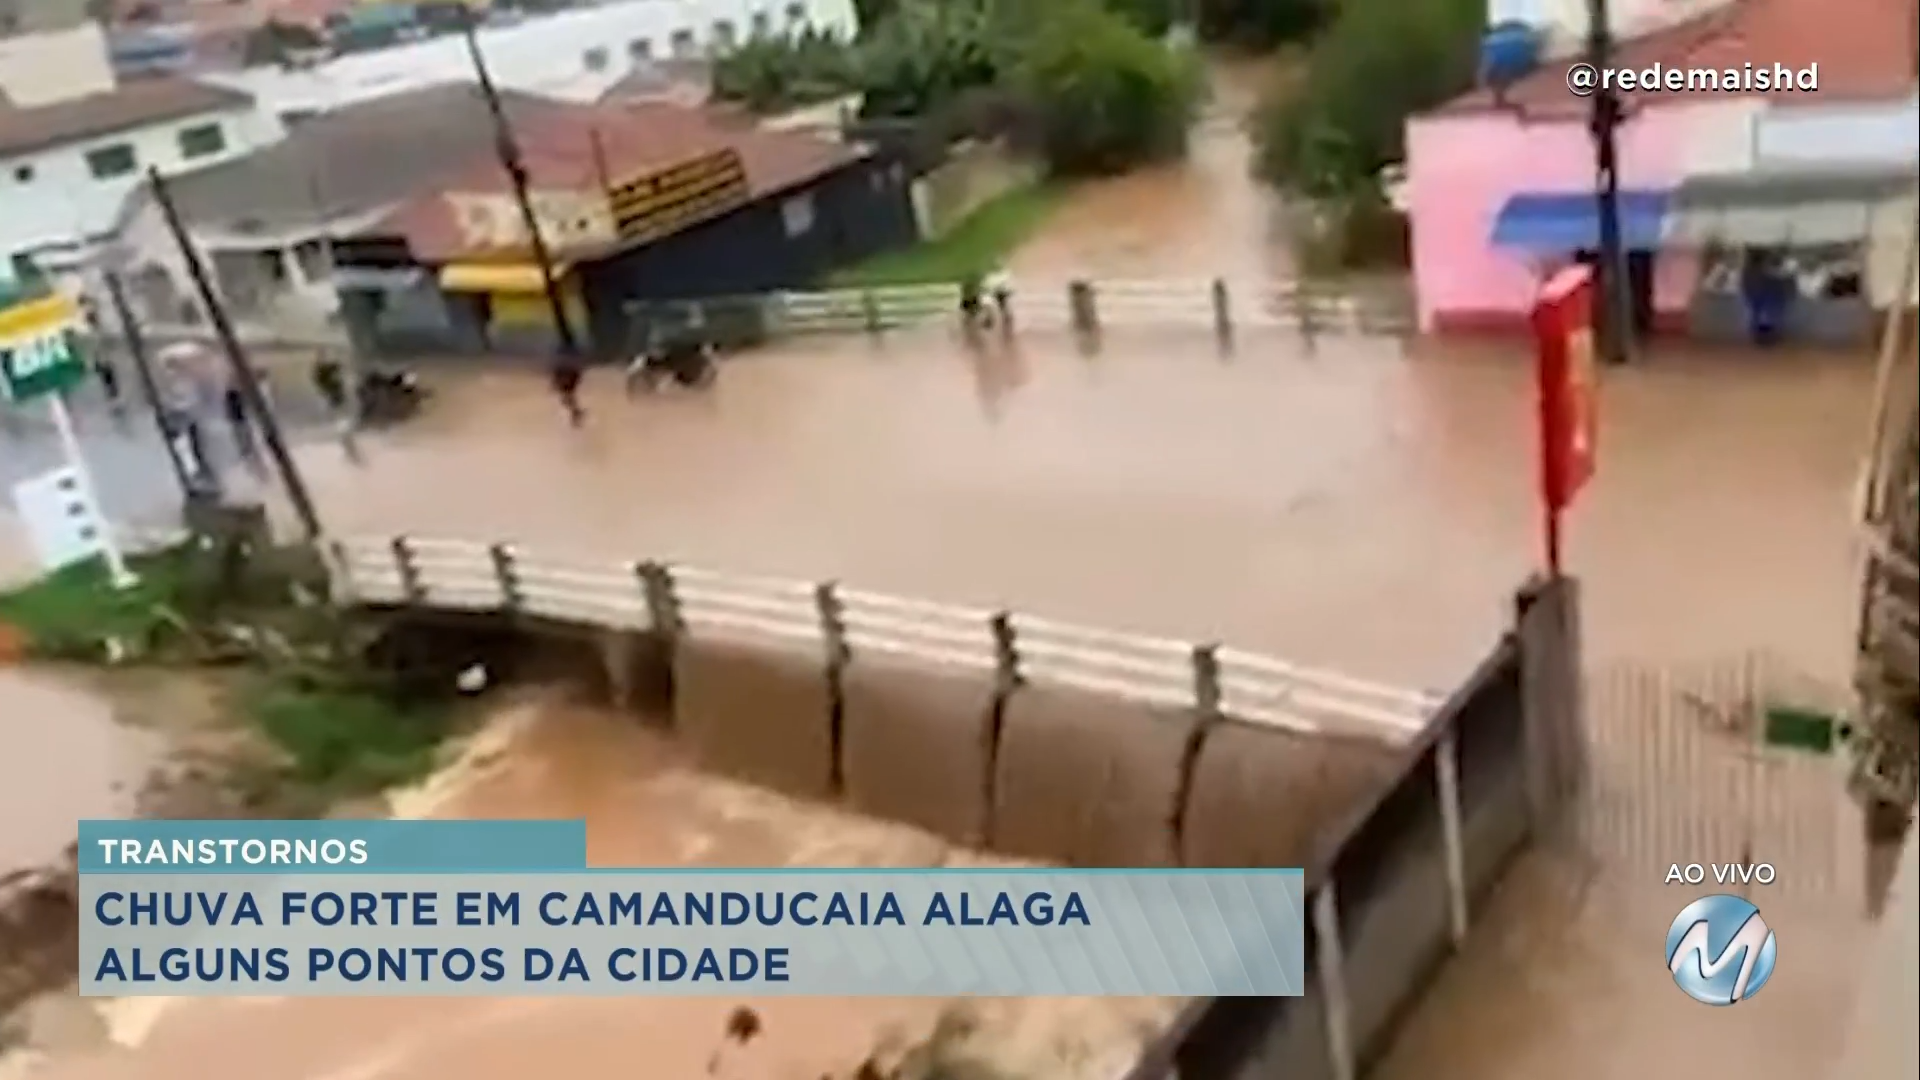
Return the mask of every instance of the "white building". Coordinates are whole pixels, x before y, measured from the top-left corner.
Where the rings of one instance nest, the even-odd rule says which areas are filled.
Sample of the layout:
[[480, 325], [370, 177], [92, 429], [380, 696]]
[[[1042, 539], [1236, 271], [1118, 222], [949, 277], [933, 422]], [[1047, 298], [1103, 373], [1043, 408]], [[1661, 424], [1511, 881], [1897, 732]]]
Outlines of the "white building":
[[[575, 101], [595, 101], [637, 66], [658, 60], [696, 58], [743, 41], [756, 34], [771, 34], [810, 25], [852, 37], [858, 26], [852, 0], [625, 0], [598, 6], [489, 24], [477, 34], [491, 75], [501, 89]], [[460, 36], [447, 34], [387, 48], [347, 54], [299, 69], [263, 68], [208, 74], [204, 78], [252, 95], [266, 109], [294, 119], [393, 94], [472, 79], [472, 65]]]
[[[169, 185], [175, 207], [231, 315], [243, 323], [304, 334], [325, 327], [338, 303], [330, 262], [330, 241], [368, 226], [448, 173], [491, 155], [495, 131], [487, 108], [472, 83], [447, 83], [339, 108], [295, 125], [279, 143], [248, 156], [181, 176]], [[153, 325], [169, 328], [194, 325], [202, 319], [179, 249], [144, 185], [128, 196], [101, 260], [124, 275], [137, 314]], [[563, 106], [509, 90], [502, 94], [502, 109], [516, 130]]]
[[125, 200], [149, 167], [171, 174], [221, 163], [278, 141], [285, 134], [276, 116], [256, 109], [250, 96], [233, 89], [171, 78], [147, 79], [116, 86], [106, 59], [105, 39], [95, 27], [6, 40], [0, 54], [0, 87], [12, 107], [0, 107], [0, 274], [10, 278], [35, 272], [60, 274], [84, 259], [94, 244], [109, 232]]

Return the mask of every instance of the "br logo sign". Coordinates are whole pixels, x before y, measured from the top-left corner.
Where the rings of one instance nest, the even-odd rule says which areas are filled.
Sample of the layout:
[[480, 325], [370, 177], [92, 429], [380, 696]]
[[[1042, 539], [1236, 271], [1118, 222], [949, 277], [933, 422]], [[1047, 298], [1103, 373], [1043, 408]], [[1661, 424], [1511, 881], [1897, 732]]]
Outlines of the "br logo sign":
[[1758, 994], [1773, 973], [1777, 956], [1776, 937], [1753, 904], [1738, 896], [1721, 894], [1703, 897], [1687, 905], [1673, 921], [1666, 939], [1667, 963], [1677, 986], [1695, 1000], [1715, 1006], [1728, 1006]]

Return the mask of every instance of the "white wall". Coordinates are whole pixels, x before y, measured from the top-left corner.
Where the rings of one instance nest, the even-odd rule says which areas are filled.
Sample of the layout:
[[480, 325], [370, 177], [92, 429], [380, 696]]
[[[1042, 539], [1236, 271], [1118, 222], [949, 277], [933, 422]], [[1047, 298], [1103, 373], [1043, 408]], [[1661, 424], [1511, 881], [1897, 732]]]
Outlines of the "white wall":
[[[668, 59], [675, 31], [690, 30], [702, 46], [712, 41], [715, 22], [728, 20], [744, 40], [758, 11], [775, 30], [788, 24], [788, 5], [804, 7], [807, 21], [851, 35], [857, 26], [852, 0], [627, 0], [596, 7], [535, 17], [516, 24], [485, 27], [478, 36], [492, 77], [500, 88], [570, 99], [595, 99], [630, 70], [634, 42], [650, 41], [654, 58]], [[472, 69], [461, 37], [446, 35], [418, 42], [343, 56], [298, 72], [269, 67], [206, 75], [206, 79], [249, 92], [266, 108], [280, 113], [328, 110], [393, 93], [472, 79]]]
[[15, 107], [27, 108], [112, 90], [115, 85], [105, 36], [98, 24], [89, 22], [70, 29], [0, 38], [0, 93]]
[[1874, 104], [1774, 107], [1761, 116], [1755, 131], [1755, 155], [1758, 166], [1827, 166], [1864, 163], [1910, 165], [1920, 158], [1920, 97], [1908, 101]]
[[[88, 242], [106, 234], [147, 167], [156, 165], [165, 174], [221, 163], [277, 141], [285, 134], [276, 116], [251, 106], [199, 114], [56, 147], [30, 155], [0, 159], [0, 259], [10, 259], [14, 253], [54, 248], [42, 265], [72, 259]], [[133, 146], [138, 164], [134, 171], [108, 179], [94, 178], [84, 156], [94, 149], [122, 143]], [[227, 143], [221, 152], [186, 160], [177, 141], [181, 130], [209, 123], [220, 123]], [[31, 178], [21, 179], [21, 169], [30, 169]]]

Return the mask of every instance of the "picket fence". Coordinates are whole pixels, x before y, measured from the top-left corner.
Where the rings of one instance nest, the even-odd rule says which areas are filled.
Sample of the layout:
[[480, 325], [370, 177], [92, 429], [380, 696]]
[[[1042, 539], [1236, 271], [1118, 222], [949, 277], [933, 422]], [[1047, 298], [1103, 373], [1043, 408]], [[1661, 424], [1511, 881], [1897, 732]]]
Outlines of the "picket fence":
[[1001, 678], [1065, 686], [1146, 704], [1191, 709], [1304, 734], [1346, 734], [1399, 743], [1419, 732], [1444, 700], [1438, 695], [1314, 669], [1240, 649], [1111, 631], [1017, 613], [951, 605], [822, 583], [745, 576], [668, 563], [565, 560], [529, 553], [511, 544], [399, 537], [335, 543], [337, 601], [360, 604], [423, 606], [455, 611], [506, 612], [567, 624], [642, 632], [742, 634], [799, 643], [838, 659], [869, 651], [966, 671], [997, 673]]

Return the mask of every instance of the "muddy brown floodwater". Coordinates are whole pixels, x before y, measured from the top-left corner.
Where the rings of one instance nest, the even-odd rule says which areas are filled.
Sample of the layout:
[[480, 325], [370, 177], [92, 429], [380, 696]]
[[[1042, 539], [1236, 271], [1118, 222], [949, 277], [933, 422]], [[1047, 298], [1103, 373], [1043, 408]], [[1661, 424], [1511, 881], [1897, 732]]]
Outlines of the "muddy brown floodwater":
[[[511, 540], [558, 555], [676, 559], [718, 568], [810, 578], [1234, 644], [1388, 680], [1444, 689], [1490, 646], [1537, 551], [1528, 363], [1517, 345], [1407, 352], [1396, 340], [1322, 340], [1314, 353], [1286, 334], [1247, 334], [1229, 358], [1193, 332], [1115, 334], [1098, 357], [1080, 357], [1063, 338], [1032, 337], [982, 369], [947, 330], [929, 329], [885, 338], [783, 343], [726, 365], [712, 393], [623, 401], [611, 374], [589, 377], [587, 429], [570, 432], [533, 375], [495, 371], [443, 376], [424, 420], [368, 443], [365, 469], [322, 446], [303, 457], [334, 531]], [[1864, 357], [1699, 357], [1666, 347], [1644, 365], [1605, 374], [1598, 477], [1570, 523], [1569, 568], [1585, 580], [1591, 661], [1701, 662], [1766, 647], [1816, 678], [1843, 683], [1850, 652], [1853, 557], [1846, 521], [1872, 374]], [[1417, 1019], [1385, 1075], [1518, 1080], [1550, 1068], [1572, 1080], [1670, 1075], [1737, 1045], [1744, 1076], [1802, 1080], [1830, 1054], [1854, 961], [1847, 914], [1812, 914], [1782, 930], [1782, 974], [1752, 1006], [1695, 1011], [1662, 985], [1657, 942], [1672, 911], [1589, 896], [1577, 919], [1540, 916], [1522, 881]], [[721, 1002], [350, 1001], [198, 1004], [120, 1014], [122, 1040], [145, 1048], [60, 1067], [59, 1080], [423, 1080], [430, 1077], [698, 1078], [724, 1021]], [[915, 862], [943, 858], [922, 839], [694, 777], [623, 723], [551, 707], [518, 724], [490, 772], [433, 813], [589, 817], [596, 860], [628, 862]], [[1199, 136], [1195, 167], [1126, 178], [1079, 196], [1017, 261], [1022, 278], [1086, 269], [1116, 275], [1255, 275], [1286, 264], [1271, 248], [1266, 199], [1244, 179], [1245, 144], [1226, 123]], [[737, 1063], [737, 1077], [811, 1079], [856, 1060], [881, 1028], [931, 1022], [926, 1003], [787, 1002], [769, 1017], [768, 1060]], [[1040, 1029], [1028, 1042], [1057, 1049], [1062, 1031], [1124, 1049], [1143, 1015], [1129, 1006], [1069, 1002], [997, 1016], [995, 1030]], [[1065, 1080], [1067, 1050], [1033, 1074]]]

